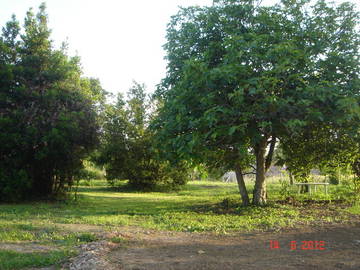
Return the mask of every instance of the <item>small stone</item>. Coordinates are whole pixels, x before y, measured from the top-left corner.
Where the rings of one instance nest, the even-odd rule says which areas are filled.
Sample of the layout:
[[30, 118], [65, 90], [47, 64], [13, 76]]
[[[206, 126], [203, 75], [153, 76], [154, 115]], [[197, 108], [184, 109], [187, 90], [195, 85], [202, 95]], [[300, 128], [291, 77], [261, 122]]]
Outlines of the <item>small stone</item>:
[[200, 254], [205, 254], [205, 251], [201, 250], [198, 250], [197, 253]]

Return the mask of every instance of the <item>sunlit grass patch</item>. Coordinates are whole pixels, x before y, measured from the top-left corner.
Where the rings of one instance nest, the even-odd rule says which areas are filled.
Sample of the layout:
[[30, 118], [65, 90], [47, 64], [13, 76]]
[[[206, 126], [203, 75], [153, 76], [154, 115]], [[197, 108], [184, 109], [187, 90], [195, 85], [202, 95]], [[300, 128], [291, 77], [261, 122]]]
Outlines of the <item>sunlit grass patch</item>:
[[46, 253], [23, 253], [7, 250], [0, 250], [0, 270], [10, 270], [21, 269], [27, 267], [43, 267], [61, 263], [67, 258], [76, 254], [73, 250], [69, 250], [53, 251]]
[[[357, 204], [353, 206], [348, 209], [348, 213], [349, 211], [350, 213], [360, 215], [360, 203]], [[360, 222], [360, 219], [359, 220]]]
[[78, 243], [87, 242], [96, 240], [96, 236], [88, 233], [85, 235], [81, 233], [77, 232], [72, 232], [61, 230], [55, 225], [50, 226], [46, 223], [41, 223], [40, 221], [36, 221], [36, 225], [24, 221], [12, 222], [0, 221], [0, 243], [14, 243], [28, 241], [50, 245], [71, 246]]

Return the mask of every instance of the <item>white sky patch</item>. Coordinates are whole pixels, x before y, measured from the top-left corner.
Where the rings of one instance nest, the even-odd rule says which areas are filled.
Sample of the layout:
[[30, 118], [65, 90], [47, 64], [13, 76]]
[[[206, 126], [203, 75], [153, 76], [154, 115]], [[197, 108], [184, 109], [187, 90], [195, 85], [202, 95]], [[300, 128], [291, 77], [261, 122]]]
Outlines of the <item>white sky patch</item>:
[[[165, 43], [166, 26], [171, 16], [177, 13], [178, 6], [205, 5], [211, 5], [213, 0], [126, 0], [47, 0], [46, 3], [49, 16], [49, 25], [52, 30], [52, 38], [57, 46], [68, 39], [70, 54], [73, 55], [77, 53], [80, 57], [85, 76], [98, 77], [106, 90], [114, 93], [127, 91], [135, 80], [146, 85], [149, 92], [153, 92], [156, 86], [165, 75], [166, 70], [165, 53], [161, 46]], [[0, 0], [0, 25], [4, 26], [14, 13], [22, 24], [27, 10], [32, 6], [37, 13], [39, 5], [45, 0]], [[273, 0], [267, 0], [263, 3], [270, 4]]]

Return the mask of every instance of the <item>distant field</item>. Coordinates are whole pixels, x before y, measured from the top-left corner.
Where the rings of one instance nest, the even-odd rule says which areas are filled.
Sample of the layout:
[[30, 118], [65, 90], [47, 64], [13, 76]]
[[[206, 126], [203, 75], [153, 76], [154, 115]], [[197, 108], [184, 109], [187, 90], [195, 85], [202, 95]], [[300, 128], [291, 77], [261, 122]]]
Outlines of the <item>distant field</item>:
[[[65, 258], [76, 253], [75, 246], [81, 243], [92, 241], [101, 238], [102, 232], [110, 231], [119, 226], [135, 226], [147, 229], [200, 232], [229, 233], [239, 231], [264, 230], [279, 230], [283, 228], [313, 224], [341, 223], [352, 222], [360, 213], [360, 206], [352, 206], [345, 200], [348, 192], [347, 186], [331, 186], [329, 196], [320, 191], [310, 197], [306, 195], [297, 195], [293, 187], [287, 187], [278, 183], [274, 179], [268, 187], [270, 204], [266, 207], [241, 207], [236, 183], [208, 182], [203, 181], [191, 182], [180, 191], [168, 193], [152, 192], [148, 193], [117, 191], [106, 186], [106, 182], [101, 180], [90, 181], [90, 186], [85, 186], [86, 182], [81, 182], [78, 201], [55, 203], [0, 204], [0, 269], [18, 269], [28, 266], [41, 266], [59, 263]], [[287, 203], [285, 197], [289, 194], [296, 196], [297, 204]], [[314, 203], [308, 199], [319, 199], [321, 203]], [[274, 205], [274, 201], [282, 202]]]

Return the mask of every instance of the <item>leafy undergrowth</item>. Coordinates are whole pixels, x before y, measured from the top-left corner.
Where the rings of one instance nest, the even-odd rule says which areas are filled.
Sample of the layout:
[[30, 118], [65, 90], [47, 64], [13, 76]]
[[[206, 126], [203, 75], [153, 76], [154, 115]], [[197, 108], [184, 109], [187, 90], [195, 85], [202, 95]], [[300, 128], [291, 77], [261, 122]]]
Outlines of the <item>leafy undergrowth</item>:
[[[94, 241], [102, 237], [106, 231], [114, 230], [116, 226], [134, 226], [151, 229], [196, 232], [209, 232], [224, 233], [240, 231], [256, 231], [276, 230], [303, 225], [350, 222], [360, 216], [360, 210], [359, 206], [351, 206], [345, 199], [337, 199], [336, 189], [331, 189], [328, 195], [320, 193], [309, 196], [301, 195], [297, 196], [295, 191], [292, 198], [281, 198], [278, 191], [280, 187], [275, 184], [269, 185], [270, 203], [267, 207], [242, 207], [240, 202], [236, 184], [228, 184], [217, 182], [192, 182], [179, 191], [170, 193], [151, 192], [145, 193], [131, 191], [121, 192], [108, 188], [105, 181], [93, 181], [90, 186], [80, 186], [79, 191], [79, 198], [77, 202], [7, 204], [0, 205], [0, 265], [0, 269], [18, 269], [22, 267], [41, 266], [49, 265], [59, 262], [75, 252], [74, 247], [82, 243]], [[41, 245], [50, 246], [56, 250], [40, 253], [26, 253], [19, 251], [6, 251], [1, 246], [10, 243], [36, 243]], [[99, 228], [93, 234], [89, 228], [95, 224]], [[251, 194], [251, 185], [248, 190]]]

